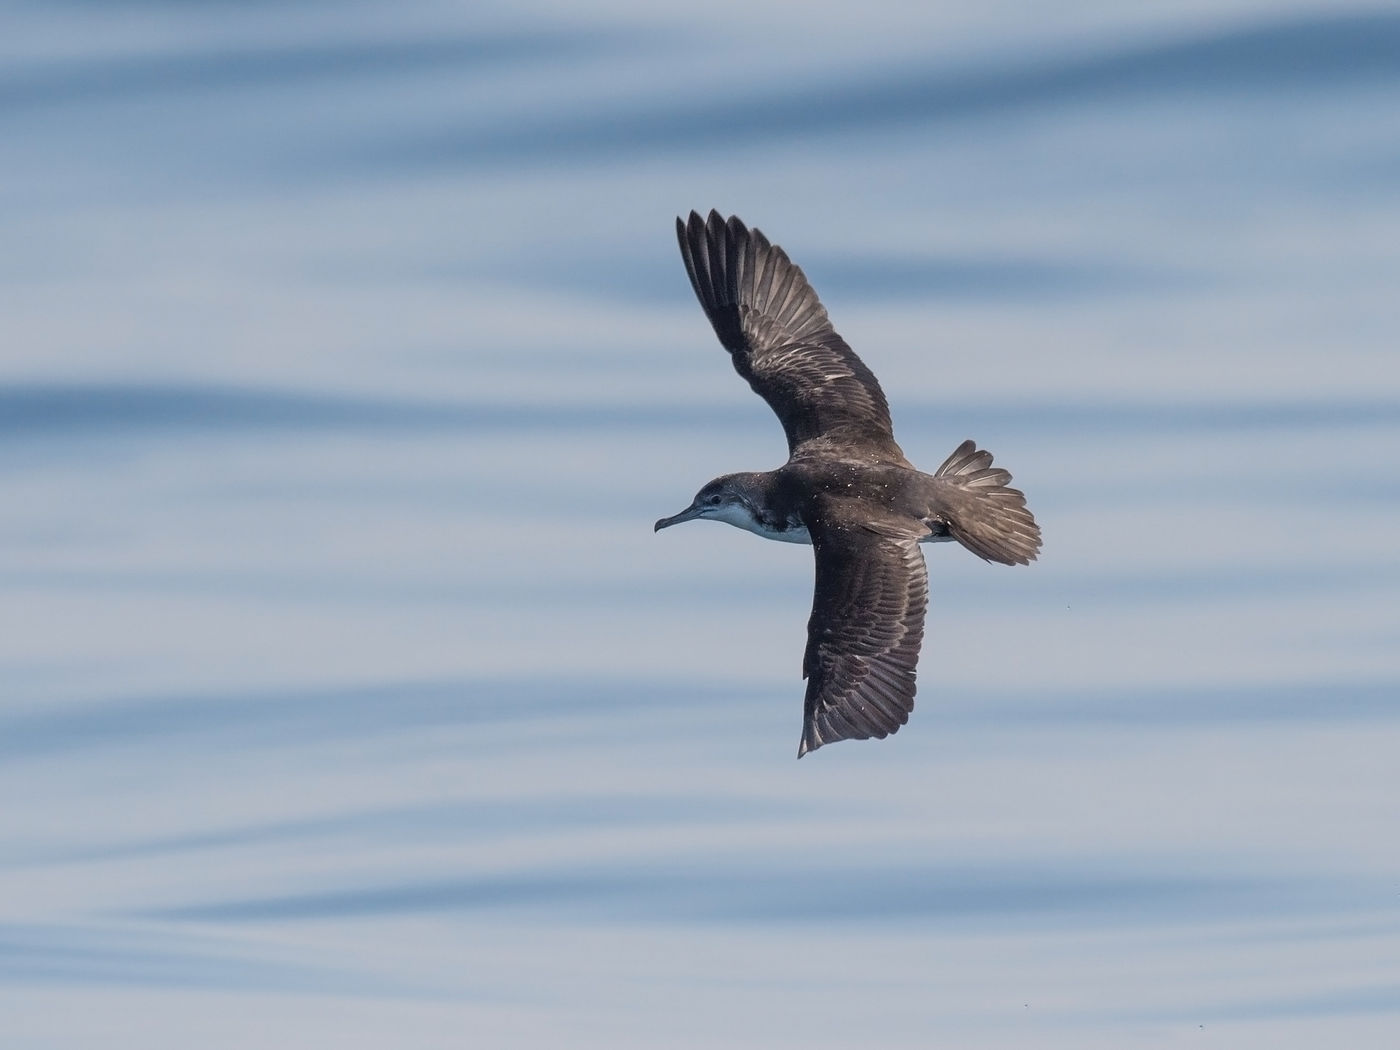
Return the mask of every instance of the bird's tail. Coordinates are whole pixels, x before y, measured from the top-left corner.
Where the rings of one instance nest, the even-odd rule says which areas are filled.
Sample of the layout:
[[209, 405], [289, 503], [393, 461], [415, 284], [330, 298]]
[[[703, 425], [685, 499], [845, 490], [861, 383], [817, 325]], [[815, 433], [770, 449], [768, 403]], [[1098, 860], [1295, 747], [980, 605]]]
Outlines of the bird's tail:
[[937, 498], [941, 517], [946, 520], [949, 534], [974, 553], [987, 560], [1007, 564], [1027, 564], [1035, 559], [1041, 547], [1040, 531], [1021, 491], [1010, 487], [1011, 474], [1004, 469], [992, 467], [992, 453], [978, 449], [973, 441], [967, 439], [957, 448], [933, 475], [944, 484], [939, 485]]

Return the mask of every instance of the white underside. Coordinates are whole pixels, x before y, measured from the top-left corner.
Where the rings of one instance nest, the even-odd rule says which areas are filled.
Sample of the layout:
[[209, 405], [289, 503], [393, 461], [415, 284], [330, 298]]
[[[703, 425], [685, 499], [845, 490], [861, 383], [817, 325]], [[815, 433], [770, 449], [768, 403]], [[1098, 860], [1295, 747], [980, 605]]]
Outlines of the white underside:
[[[766, 539], [782, 542], [811, 545], [811, 537], [806, 527], [801, 525], [785, 530], [774, 530], [767, 527], [754, 518], [747, 507], [737, 504], [729, 504], [702, 516], [715, 520], [724, 522]], [[953, 540], [951, 536], [931, 533], [920, 539], [920, 543], [947, 542]]]
[[805, 526], [801, 526], [783, 531], [775, 531], [766, 529], [756, 523], [747, 530], [761, 537], [782, 542], [811, 545], [810, 533]]
[[811, 545], [811, 539], [808, 531], [804, 526], [780, 531], [767, 528], [754, 517], [746, 506], [738, 504], [727, 504], [711, 512], [707, 512], [704, 516], [715, 520], [724, 522], [764, 538], [784, 542]]

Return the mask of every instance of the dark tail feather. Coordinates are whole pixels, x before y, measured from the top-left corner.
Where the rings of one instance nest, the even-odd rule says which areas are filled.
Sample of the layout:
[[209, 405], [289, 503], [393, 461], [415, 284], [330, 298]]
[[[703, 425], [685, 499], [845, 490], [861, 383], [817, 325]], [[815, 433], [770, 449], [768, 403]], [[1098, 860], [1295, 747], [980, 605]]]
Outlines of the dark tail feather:
[[939, 486], [938, 499], [952, 537], [984, 559], [1005, 564], [1027, 564], [1035, 559], [1042, 545], [1040, 532], [1021, 491], [1008, 487], [1012, 477], [1007, 470], [992, 467], [993, 458], [990, 452], [978, 449], [973, 441], [967, 439], [954, 451], [933, 476], [946, 484]]

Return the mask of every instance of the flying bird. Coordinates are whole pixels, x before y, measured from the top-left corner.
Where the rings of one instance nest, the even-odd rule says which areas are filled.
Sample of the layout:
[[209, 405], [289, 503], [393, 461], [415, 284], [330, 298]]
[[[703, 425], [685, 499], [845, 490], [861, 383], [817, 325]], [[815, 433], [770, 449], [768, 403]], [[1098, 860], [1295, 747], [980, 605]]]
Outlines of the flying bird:
[[677, 219], [678, 244], [694, 291], [736, 370], [775, 412], [788, 438], [789, 460], [775, 471], [724, 474], [703, 486], [686, 510], [655, 522], [655, 531], [698, 518], [721, 521], [769, 539], [813, 545], [815, 556], [815, 590], [803, 667], [807, 682], [798, 757], [836, 740], [883, 738], [905, 725], [914, 706], [916, 671], [928, 599], [927, 571], [919, 543], [956, 541], [985, 560], [1009, 565], [1030, 564], [1041, 549], [1040, 532], [1021, 491], [1008, 486], [1012, 476], [970, 440], [962, 442], [932, 475], [916, 470], [895, 441], [887, 402], [876, 377], [835, 330], [803, 271], [757, 229], [711, 210], [707, 220], [692, 210], [688, 220]]

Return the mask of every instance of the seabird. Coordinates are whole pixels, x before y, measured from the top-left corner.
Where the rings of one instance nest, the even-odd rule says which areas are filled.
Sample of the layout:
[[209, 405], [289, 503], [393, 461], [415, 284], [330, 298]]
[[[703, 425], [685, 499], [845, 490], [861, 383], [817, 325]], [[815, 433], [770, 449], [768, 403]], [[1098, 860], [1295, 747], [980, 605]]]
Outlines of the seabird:
[[711, 210], [707, 220], [692, 210], [688, 220], [677, 219], [678, 242], [693, 289], [736, 370], [775, 412], [788, 438], [789, 460], [775, 471], [726, 474], [704, 485], [686, 510], [656, 522], [655, 531], [695, 518], [719, 520], [769, 539], [813, 545], [815, 556], [815, 590], [803, 667], [807, 682], [799, 757], [830, 742], [885, 737], [906, 723], [914, 705], [916, 668], [928, 599], [927, 571], [919, 543], [955, 540], [987, 561], [1011, 565], [1033, 562], [1041, 547], [1040, 532], [1021, 491], [1008, 486], [1012, 476], [970, 440], [962, 442], [932, 476], [916, 470], [894, 440], [887, 401], [875, 376], [834, 329], [802, 270], [758, 230]]

